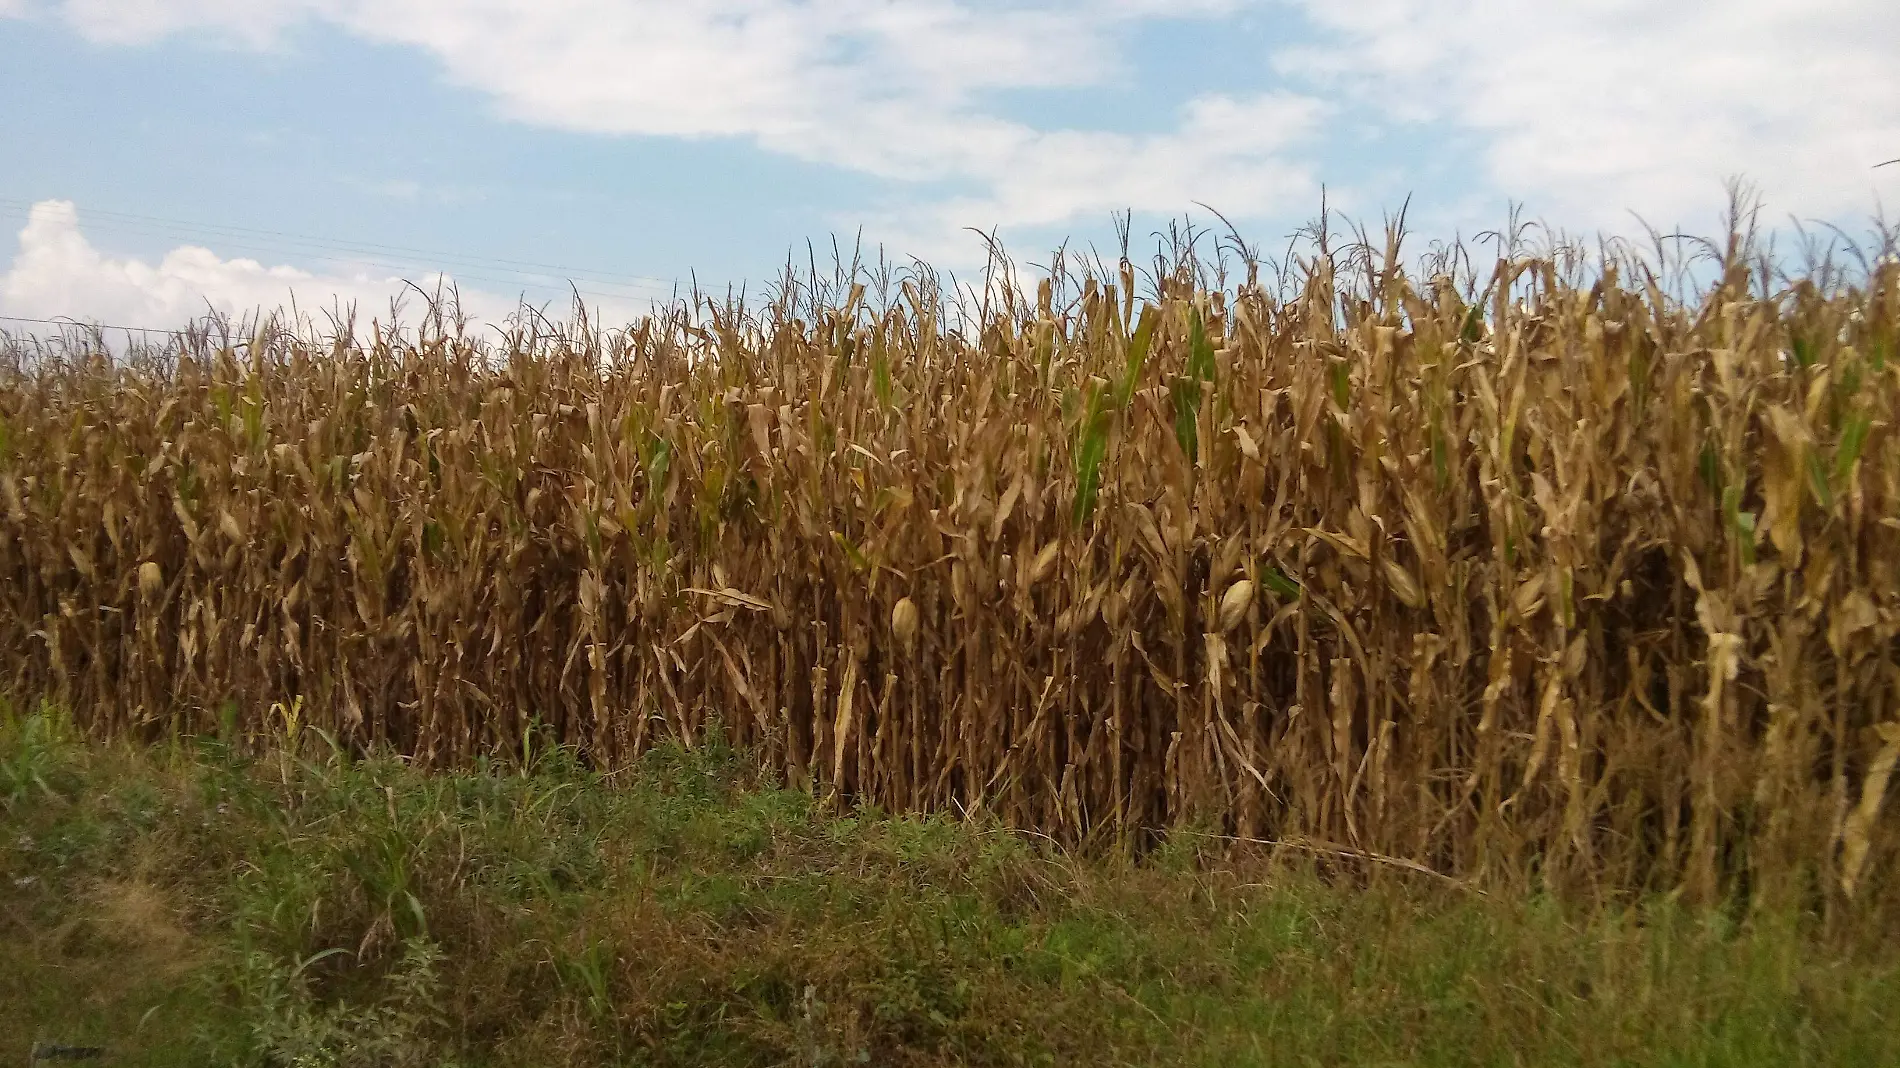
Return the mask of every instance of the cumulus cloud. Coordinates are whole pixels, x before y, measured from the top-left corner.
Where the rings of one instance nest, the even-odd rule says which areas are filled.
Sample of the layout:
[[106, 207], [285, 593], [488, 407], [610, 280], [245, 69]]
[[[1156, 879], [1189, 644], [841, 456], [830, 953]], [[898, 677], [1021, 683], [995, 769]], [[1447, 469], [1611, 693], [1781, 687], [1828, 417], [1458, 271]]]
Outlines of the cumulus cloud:
[[1276, 65], [1283, 73], [1330, 89], [1375, 112], [1403, 120], [1445, 122], [1480, 135], [1483, 168], [1497, 191], [1529, 202], [1541, 213], [1578, 224], [1627, 230], [1632, 210], [1663, 226], [1706, 219], [1728, 176], [1746, 175], [1778, 210], [1835, 218], [1872, 209], [1876, 192], [1900, 193], [1900, 168], [1873, 169], [1900, 152], [1900, 64], [1894, 63], [1895, 21], [1891, 0], [1670, 0], [1571, 0], [1530, 4], [1503, 0], [1292, 0], [1325, 35], [1323, 42], [1281, 52]]
[[[18, 250], [8, 270], [0, 276], [0, 315], [41, 320], [68, 318], [119, 326], [173, 329], [213, 311], [236, 318], [295, 306], [304, 315], [317, 317], [355, 307], [364, 326], [373, 317], [388, 322], [392, 298], [401, 300], [411, 325], [424, 309], [423, 298], [400, 277], [366, 270], [319, 274], [288, 266], [269, 266], [248, 258], [224, 259], [208, 248], [185, 245], [168, 251], [156, 264], [100, 252], [83, 233], [74, 203], [50, 199], [34, 204], [18, 237]], [[516, 301], [479, 289], [460, 287], [460, 306], [475, 322], [500, 323], [519, 306]], [[426, 293], [454, 286], [454, 278], [438, 272], [418, 272], [410, 279]], [[642, 309], [630, 305], [601, 308], [608, 322], [629, 320]], [[23, 324], [5, 323], [12, 330]]]
[[[1308, 196], [1313, 181], [1280, 153], [1309, 126], [1317, 103], [1281, 93], [1246, 99], [1211, 98], [1189, 104], [1179, 130], [1138, 137], [1100, 131], [1043, 129], [997, 116], [989, 98], [997, 91], [1102, 85], [1124, 72], [1119, 34], [1146, 19], [1224, 16], [1245, 0], [1048, 0], [1032, 5], [988, 0], [441, 0], [67, 0], [48, 7], [81, 33], [98, 41], [146, 41], [189, 30], [253, 45], [277, 40], [302, 21], [322, 20], [368, 40], [414, 47], [436, 59], [448, 80], [486, 94], [507, 118], [550, 127], [600, 134], [747, 138], [767, 151], [893, 180], [976, 191], [950, 200], [918, 200], [892, 215], [974, 226], [1059, 224], [1112, 207], [1175, 211], [1231, 193], [1238, 212]], [[1216, 126], [1232, 144], [1189, 144]], [[1124, 175], [1132, 159], [1150, 167], [1144, 176]], [[1244, 129], [1222, 116], [1265, 124]]]
[[1310, 166], [1296, 161], [1292, 150], [1312, 135], [1328, 109], [1313, 98], [1287, 93], [1271, 93], [1245, 98], [1206, 96], [1188, 102], [1176, 131], [1146, 137], [1095, 131], [1024, 132], [996, 150], [983, 171], [987, 179], [980, 195], [907, 205], [877, 219], [881, 230], [913, 253], [943, 262], [968, 251], [956, 228], [971, 225], [1002, 228], [1045, 225], [1083, 214], [1106, 215], [1127, 207], [1183, 209], [1196, 202], [1215, 207], [1230, 217], [1252, 218], [1307, 209], [1319, 199], [1319, 182]]
[[[1775, 209], [1833, 217], [1868, 209], [1876, 192], [1900, 193], [1900, 167], [1872, 168], [1900, 154], [1900, 65], [1892, 62], [1891, 0], [1543, 0], [899, 0], [0, 0], [62, 21], [96, 42], [136, 43], [186, 33], [264, 49], [292, 42], [297, 26], [319, 22], [430, 56], [447, 80], [486, 96], [502, 116], [537, 125], [595, 134], [747, 139], [766, 151], [890, 180], [880, 225], [931, 255], [964, 227], [1058, 227], [1120, 207], [1176, 213], [1202, 200], [1237, 218], [1281, 217], [1313, 208], [1318, 181], [1402, 195], [1425, 172], [1408, 160], [1369, 160], [1361, 172], [1318, 174], [1318, 154], [1373, 124], [1427, 123], [1425, 136], [1474, 154], [1481, 188], [1455, 191], [1461, 205], [1519, 199], [1555, 222], [1628, 230], [1631, 209], [1664, 226], [1706, 219], [1732, 174], [1756, 179]], [[1156, 19], [1221, 19], [1267, 5], [1289, 15], [1260, 46], [1262, 83], [1184, 102], [1176, 128], [1153, 133], [1040, 127], [999, 113], [999, 92], [1112, 85], [1127, 76], [1130, 48]], [[1380, 206], [1348, 196], [1353, 211]]]
[[[189, 29], [251, 43], [271, 41], [302, 20], [325, 20], [366, 39], [411, 46], [434, 56], [451, 80], [490, 95], [510, 117], [558, 128], [608, 134], [753, 137], [772, 150], [894, 177], [929, 176], [975, 146], [958, 145], [959, 135], [984, 133], [968, 106], [972, 95], [986, 90], [1091, 84], [1116, 62], [1109, 31], [1121, 21], [1154, 13], [1142, 4], [1063, 2], [1034, 7], [949, 0], [726, 0], [356, 0], [67, 0], [55, 7], [67, 22], [91, 40], [119, 42], [148, 41]], [[1218, 11], [1225, 5], [1189, 4], [1183, 10]]]

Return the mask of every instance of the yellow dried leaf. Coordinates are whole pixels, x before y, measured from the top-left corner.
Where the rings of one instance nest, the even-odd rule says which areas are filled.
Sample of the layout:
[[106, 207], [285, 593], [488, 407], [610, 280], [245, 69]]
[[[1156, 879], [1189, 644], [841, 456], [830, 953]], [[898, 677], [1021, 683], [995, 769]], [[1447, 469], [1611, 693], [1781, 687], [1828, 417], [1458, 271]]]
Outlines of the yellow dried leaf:
[[1842, 828], [1841, 882], [1844, 892], [1850, 897], [1855, 896], [1871, 843], [1872, 830], [1897, 761], [1900, 761], [1900, 721], [1879, 724], [1874, 731], [1883, 744], [1864, 777], [1860, 800]]
[[1258, 462], [1260, 458], [1258, 446], [1245, 427], [1240, 425], [1235, 425], [1232, 429], [1242, 453], [1250, 460]]
[[755, 447], [762, 458], [769, 461], [772, 456], [770, 441], [770, 431], [771, 413], [765, 404], [754, 403], [748, 406], [747, 413], [749, 427]]
[[753, 596], [731, 587], [712, 589], [693, 587], [687, 587], [683, 592], [709, 597], [721, 603], [734, 607], [742, 607], [752, 611], [769, 611], [772, 607], [770, 602]]
[[1363, 560], [1369, 558], [1369, 551], [1365, 541], [1346, 535], [1332, 532], [1317, 528], [1305, 528], [1303, 532], [1318, 538], [1335, 547], [1343, 553]]

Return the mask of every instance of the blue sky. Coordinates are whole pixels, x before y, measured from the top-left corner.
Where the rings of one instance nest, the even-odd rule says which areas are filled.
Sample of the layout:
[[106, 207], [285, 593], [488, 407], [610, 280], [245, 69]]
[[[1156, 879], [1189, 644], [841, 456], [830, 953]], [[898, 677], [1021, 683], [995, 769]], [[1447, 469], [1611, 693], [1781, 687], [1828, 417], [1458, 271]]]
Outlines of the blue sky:
[[1500, 225], [1510, 202], [1575, 232], [1635, 232], [1635, 217], [1707, 233], [1718, 225], [1726, 177], [1743, 174], [1761, 186], [1771, 220], [1796, 215], [1857, 225], [1881, 200], [1899, 203], [1900, 132], [1900, 31], [1883, 1], [1548, 0], [1537, 5], [1480, 0], [1048, 0], [1035, 4], [870, 0], [0, 0], [0, 315], [169, 327], [209, 306], [239, 313], [294, 297], [306, 310], [345, 300], [379, 311], [401, 280], [450, 275], [479, 314], [558, 297], [565, 277], [611, 317], [629, 317], [691, 277], [714, 287], [767, 280], [790, 251], [837, 235], [958, 270], [980, 263], [983, 246], [966, 228], [997, 229], [1012, 252], [1034, 262], [1063, 239], [1110, 250], [1112, 210], [1134, 209], [1137, 237], [1207, 202], [1270, 249], [1316, 211], [1323, 184], [1333, 205], [1372, 222], [1410, 196], [1419, 241]]

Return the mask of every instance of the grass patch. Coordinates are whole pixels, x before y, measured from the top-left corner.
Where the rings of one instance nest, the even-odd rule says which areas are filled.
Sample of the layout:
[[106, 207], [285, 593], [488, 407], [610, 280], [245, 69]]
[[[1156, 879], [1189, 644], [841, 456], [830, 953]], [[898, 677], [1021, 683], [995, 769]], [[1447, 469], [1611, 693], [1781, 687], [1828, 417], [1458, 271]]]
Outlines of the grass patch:
[[803, 794], [754, 780], [732, 752], [665, 749], [610, 777], [586, 770], [556, 750], [533, 763], [426, 775], [394, 759], [346, 760], [323, 747], [248, 756], [211, 743], [144, 749], [84, 744], [52, 713], [9, 718], [0, 729], [0, 1063], [24, 1063], [34, 1042], [106, 1046], [110, 1063], [157, 1065], [929, 1065], [933, 1064], [1430, 1065], [1744, 1065], [1900, 1063], [1900, 1034], [1886, 1018], [1900, 991], [1891, 944], [1826, 941], [1799, 918], [1761, 914], [1743, 922], [1663, 904], [1581, 915], [1545, 900], [1490, 900], [1391, 870], [1346, 887], [1294, 859], [1235, 854], [1179, 839], [1156, 864], [1080, 857], [998, 828], [868, 814], [840, 818]]

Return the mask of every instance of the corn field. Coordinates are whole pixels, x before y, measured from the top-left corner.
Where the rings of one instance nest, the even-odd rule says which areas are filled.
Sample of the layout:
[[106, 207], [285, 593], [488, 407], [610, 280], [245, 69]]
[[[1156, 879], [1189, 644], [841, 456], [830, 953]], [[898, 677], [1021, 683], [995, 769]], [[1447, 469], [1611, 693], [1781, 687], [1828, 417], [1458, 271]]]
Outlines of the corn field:
[[1145, 268], [1060, 265], [1033, 288], [997, 267], [980, 287], [948, 288], [928, 270], [788, 279], [762, 302], [689, 300], [618, 331], [524, 316], [507, 336], [481, 338], [435, 312], [415, 330], [332, 331], [202, 323], [167, 348], [124, 355], [11, 341], [0, 370], [0, 684], [15, 703], [54, 699], [97, 736], [279, 735], [293, 719], [358, 747], [383, 744], [436, 764], [513, 751], [540, 729], [609, 769], [658, 743], [724, 732], [794, 785], [889, 810], [983, 813], [1069, 841], [1138, 840], [1178, 827], [1389, 859], [1471, 881], [1821, 903], [1892, 898], [1900, 835], [1881, 805], [1900, 747], [1900, 265], [1886, 260], [1847, 280], [1771, 276], [1731, 248], [1710, 284], [1680, 299], [1636, 258], [1506, 252], [1471, 279], [1400, 267], [1396, 240], [1307, 256], [1269, 285], [1255, 263], [1232, 285], [1186, 253]]

